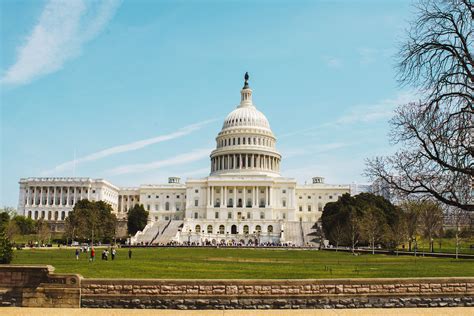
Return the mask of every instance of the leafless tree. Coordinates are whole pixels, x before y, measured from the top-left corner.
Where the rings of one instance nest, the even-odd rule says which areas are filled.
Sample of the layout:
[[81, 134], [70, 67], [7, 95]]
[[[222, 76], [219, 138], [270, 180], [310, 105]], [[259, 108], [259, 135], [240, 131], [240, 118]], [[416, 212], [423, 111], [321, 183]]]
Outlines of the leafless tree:
[[450, 224], [454, 225], [455, 236], [456, 258], [457, 260], [458, 258], [460, 245], [461, 239], [462, 241], [461, 234], [462, 236], [461, 231], [463, 228], [469, 227], [471, 219], [468, 213], [465, 211], [461, 209], [452, 207], [447, 210], [447, 214], [449, 214], [450, 220]]
[[415, 243], [416, 245], [416, 239], [419, 232], [420, 215], [420, 211], [418, 207], [416, 202], [412, 201], [405, 201], [400, 206], [402, 210], [403, 214], [403, 220], [406, 224], [406, 231], [408, 239], [409, 245], [408, 250], [412, 252], [412, 244]]
[[421, 231], [424, 237], [429, 240], [430, 246], [430, 252], [434, 252], [433, 242], [433, 238], [439, 235], [442, 229], [443, 219], [443, 210], [437, 202], [429, 201], [420, 201], [418, 205], [420, 212], [420, 225]]
[[390, 238], [394, 244], [394, 246], [397, 256], [398, 254], [398, 249], [399, 245], [407, 241], [408, 234], [407, 231], [407, 224], [405, 216], [401, 216], [390, 228], [389, 232], [390, 234]]
[[343, 239], [345, 234], [345, 232], [343, 228], [340, 223], [337, 223], [334, 228], [331, 232], [331, 238], [335, 241], [336, 245], [335, 244], [337, 253], [338, 249], [340, 243]]
[[375, 254], [375, 244], [382, 241], [382, 240], [387, 230], [386, 223], [382, 219], [382, 217], [377, 215], [374, 210], [367, 210], [367, 211], [362, 218], [360, 224], [362, 236], [370, 245], [372, 250], [372, 254]]
[[359, 242], [361, 229], [361, 221], [358, 214], [355, 212], [351, 212], [349, 216], [348, 227], [348, 235], [350, 239], [351, 245], [351, 250], [354, 255], [355, 248]]
[[400, 84], [415, 87], [420, 93], [420, 102], [399, 106], [391, 123], [390, 141], [400, 149], [392, 156], [372, 158], [367, 161], [366, 175], [373, 179], [381, 179], [402, 195], [434, 198], [442, 203], [468, 211], [474, 211], [473, 199], [471, 195], [472, 181], [474, 174], [473, 116], [474, 112], [474, 31], [473, 27], [474, 9], [472, 0], [420, 0], [417, 7], [418, 14], [408, 31], [408, 38], [400, 50], [398, 67]]

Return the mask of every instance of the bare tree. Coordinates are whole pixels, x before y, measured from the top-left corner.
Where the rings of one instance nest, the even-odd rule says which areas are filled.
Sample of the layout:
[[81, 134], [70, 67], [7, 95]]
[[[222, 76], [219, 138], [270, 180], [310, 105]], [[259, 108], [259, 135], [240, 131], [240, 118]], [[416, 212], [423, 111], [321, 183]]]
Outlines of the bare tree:
[[10, 220], [6, 227], [5, 228], [5, 232], [6, 236], [9, 240], [13, 240], [14, 237], [20, 233], [20, 230], [15, 220]]
[[372, 254], [375, 254], [375, 243], [381, 242], [387, 230], [386, 223], [382, 220], [381, 216], [377, 215], [374, 210], [367, 210], [362, 219], [360, 223], [361, 230], [362, 236], [370, 245], [372, 250]]
[[400, 50], [400, 60], [398, 66], [400, 84], [413, 86], [420, 91], [420, 102], [399, 106], [391, 123], [390, 141], [401, 148], [391, 157], [377, 157], [367, 161], [366, 174], [373, 179], [381, 179], [402, 195], [434, 198], [442, 203], [468, 211], [474, 211], [473, 201], [471, 195], [472, 178], [474, 177], [473, 115], [474, 93], [474, 31], [473, 27], [474, 7], [471, 0], [421, 0], [417, 6], [418, 14], [408, 31], [408, 38]]
[[412, 251], [412, 244], [415, 243], [416, 245], [416, 240], [419, 230], [420, 215], [420, 211], [415, 201], [406, 201], [401, 204], [401, 208], [403, 213], [403, 219], [406, 224], [406, 231], [408, 239], [409, 244], [408, 251]]
[[457, 208], [450, 208], [447, 212], [449, 215], [451, 219], [451, 223], [454, 227], [455, 233], [455, 245], [456, 259], [458, 259], [461, 239], [461, 230], [464, 228], [469, 226], [471, 220], [469, 214], [465, 211], [461, 209]]
[[335, 226], [333, 230], [331, 230], [331, 239], [333, 239], [335, 241], [336, 245], [336, 251], [337, 253], [338, 249], [340, 243], [343, 239], [345, 234], [345, 232], [341, 224], [338, 222]]
[[438, 235], [441, 231], [443, 222], [443, 211], [439, 204], [435, 202], [431, 201], [422, 201], [418, 203], [420, 211], [420, 217], [421, 231], [424, 237], [428, 239], [430, 244], [430, 252], [434, 252], [433, 242], [433, 238]]
[[50, 232], [51, 232], [48, 224], [42, 219], [41, 219], [37, 221], [36, 226], [36, 232], [38, 240], [40, 243], [45, 244], [47, 240], [50, 236]]
[[389, 232], [390, 233], [390, 237], [394, 244], [394, 247], [397, 255], [398, 257], [398, 248], [400, 244], [404, 243], [407, 239], [408, 234], [407, 231], [407, 223], [406, 218], [405, 216], [401, 216], [390, 228], [391, 228]]
[[354, 255], [355, 248], [359, 242], [361, 229], [361, 221], [357, 212], [354, 211], [350, 213], [348, 223], [348, 234], [350, 239], [351, 245], [351, 250]]

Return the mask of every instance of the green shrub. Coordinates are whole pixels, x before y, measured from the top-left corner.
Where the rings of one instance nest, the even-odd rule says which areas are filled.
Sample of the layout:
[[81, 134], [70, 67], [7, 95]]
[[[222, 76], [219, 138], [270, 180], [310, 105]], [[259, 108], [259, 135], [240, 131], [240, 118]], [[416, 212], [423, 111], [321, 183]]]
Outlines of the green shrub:
[[6, 234], [1, 234], [0, 237], [0, 264], [8, 264], [12, 261], [13, 257], [13, 245], [5, 235]]

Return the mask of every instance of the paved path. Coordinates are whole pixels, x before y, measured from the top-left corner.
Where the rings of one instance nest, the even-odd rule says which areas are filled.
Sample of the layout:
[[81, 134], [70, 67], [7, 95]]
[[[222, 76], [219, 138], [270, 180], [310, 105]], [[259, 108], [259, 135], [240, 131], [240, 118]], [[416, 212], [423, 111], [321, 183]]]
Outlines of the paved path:
[[197, 310], [193, 311], [161, 310], [117, 309], [69, 309], [57, 308], [53, 309], [37, 308], [0, 308], [0, 314], [3, 316], [17, 315], [26, 316], [67, 316], [84, 316], [88, 315], [97, 316], [107, 315], [120, 316], [140, 316], [144, 315], [173, 316], [196, 316], [200, 315], [221, 316], [284, 316], [304, 316], [308, 315], [321, 316], [366, 316], [370, 315], [397, 316], [403, 315], [424, 316], [470, 316], [474, 315], [474, 307], [464, 307], [448, 308], [423, 308], [379, 309], [330, 309], [326, 310], [322, 309], [306, 310], [263, 310], [259, 311], [251, 310]]

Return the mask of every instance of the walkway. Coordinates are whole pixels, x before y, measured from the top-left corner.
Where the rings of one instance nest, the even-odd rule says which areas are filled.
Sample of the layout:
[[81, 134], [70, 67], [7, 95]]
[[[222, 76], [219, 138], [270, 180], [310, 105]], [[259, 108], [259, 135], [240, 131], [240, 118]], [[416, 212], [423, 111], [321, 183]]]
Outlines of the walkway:
[[56, 308], [52, 309], [40, 308], [0, 308], [1, 315], [42, 316], [61, 316], [65, 315], [76, 316], [84, 316], [88, 315], [97, 316], [107, 315], [122, 316], [160, 315], [167, 316], [198, 316], [202, 315], [219, 316], [284, 316], [288, 315], [293, 316], [317, 316], [370, 316], [374, 315], [395, 316], [407, 315], [420, 316], [469, 316], [474, 315], [474, 307], [465, 307], [445, 308], [413, 308], [391, 309], [337, 309], [295, 310], [208, 310], [183, 311], [173, 310], [149, 310], [127, 309], [68, 309]]

